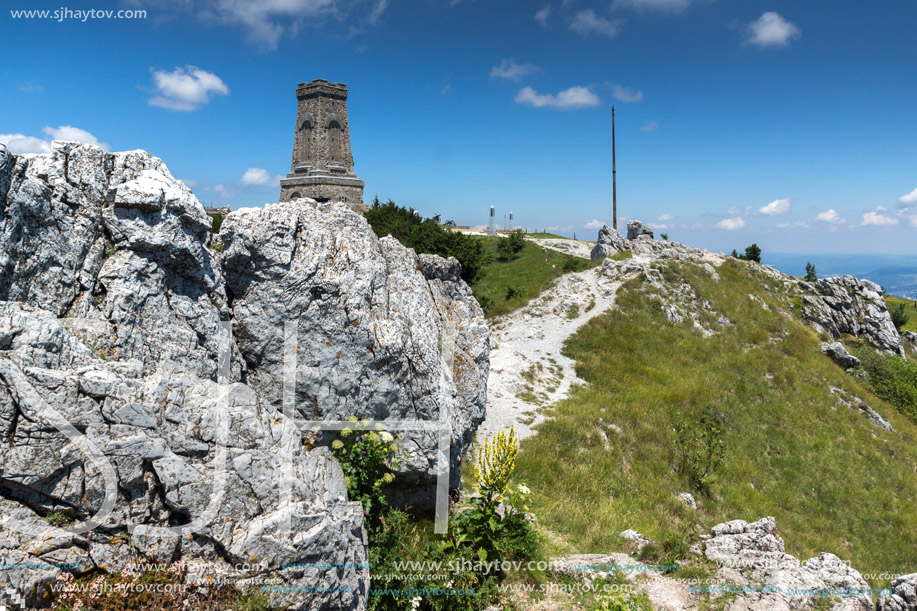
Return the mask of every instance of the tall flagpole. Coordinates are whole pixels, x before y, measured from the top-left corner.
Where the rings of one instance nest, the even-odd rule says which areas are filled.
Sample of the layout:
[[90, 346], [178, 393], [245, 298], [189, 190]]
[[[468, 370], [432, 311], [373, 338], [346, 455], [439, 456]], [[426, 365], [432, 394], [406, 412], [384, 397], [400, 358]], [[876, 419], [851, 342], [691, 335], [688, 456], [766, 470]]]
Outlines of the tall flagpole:
[[612, 125], [613, 147], [613, 228], [617, 230], [616, 194], [616, 172], [615, 149], [615, 131], [614, 106], [612, 108]]

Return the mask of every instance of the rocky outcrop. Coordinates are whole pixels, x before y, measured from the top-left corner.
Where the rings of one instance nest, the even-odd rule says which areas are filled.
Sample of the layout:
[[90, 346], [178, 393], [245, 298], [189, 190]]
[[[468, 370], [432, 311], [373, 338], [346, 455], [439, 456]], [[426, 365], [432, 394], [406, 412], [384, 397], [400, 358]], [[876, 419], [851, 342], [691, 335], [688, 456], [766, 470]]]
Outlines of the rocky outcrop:
[[856, 367], [860, 366], [860, 360], [849, 353], [845, 347], [839, 342], [829, 343], [824, 341], [821, 345], [822, 352], [828, 356], [836, 363], [840, 366], [845, 369]]
[[[147, 374], [165, 366], [215, 380], [220, 322], [229, 316], [222, 279], [213, 255], [204, 247], [211, 223], [200, 203], [181, 182], [174, 180], [161, 160], [143, 151], [106, 153], [96, 146], [56, 141], [49, 155], [13, 156], [0, 147], [0, 300], [26, 302], [69, 320], [74, 332], [90, 343], [98, 354], [111, 359], [138, 359]], [[241, 375], [236, 358], [235, 380]]]
[[824, 553], [803, 563], [785, 552], [784, 542], [777, 533], [775, 518], [769, 517], [753, 523], [737, 520], [717, 525], [703, 541], [703, 552], [706, 558], [716, 563], [720, 567], [715, 577], [743, 593], [728, 607], [752, 611], [788, 611], [792, 609], [808, 609], [821, 599], [835, 597], [839, 601], [830, 607], [837, 611], [871, 611], [873, 607], [868, 584], [858, 572], [832, 554]]
[[917, 611], [917, 572], [899, 577], [892, 582], [892, 590], [891, 594], [884, 594], [879, 596], [876, 607], [876, 611]]
[[629, 249], [629, 241], [621, 236], [616, 229], [604, 225], [599, 232], [597, 242], [591, 253], [591, 260], [595, 261], [604, 257], [609, 257]]
[[904, 355], [902, 341], [893, 323], [882, 296], [884, 291], [880, 286], [868, 280], [859, 279], [849, 275], [819, 279], [815, 284], [801, 281], [796, 285], [804, 291], [802, 314], [817, 331], [826, 333], [836, 340], [846, 333], [862, 338], [878, 348]]
[[651, 239], [654, 239], [654, 234], [651, 228], [645, 225], [640, 220], [633, 220], [628, 222], [628, 234], [627, 236], [628, 240], [634, 240], [639, 237], [646, 236]]
[[403, 434], [408, 455], [398, 479], [407, 489], [419, 489], [413, 503], [431, 503], [439, 435], [451, 437], [451, 486], [459, 487], [458, 458], [483, 417], [488, 369], [489, 336], [482, 311], [461, 278], [457, 260], [416, 254], [391, 237], [378, 239], [363, 217], [342, 205], [319, 204], [309, 199], [286, 203], [236, 211], [225, 218], [220, 232], [224, 243], [222, 265], [233, 300], [236, 337], [247, 364], [249, 383], [276, 408], [283, 404], [284, 328], [290, 329], [289, 345], [295, 345], [295, 403], [298, 417], [310, 422], [346, 420], [350, 416], [379, 420], [408, 421]]

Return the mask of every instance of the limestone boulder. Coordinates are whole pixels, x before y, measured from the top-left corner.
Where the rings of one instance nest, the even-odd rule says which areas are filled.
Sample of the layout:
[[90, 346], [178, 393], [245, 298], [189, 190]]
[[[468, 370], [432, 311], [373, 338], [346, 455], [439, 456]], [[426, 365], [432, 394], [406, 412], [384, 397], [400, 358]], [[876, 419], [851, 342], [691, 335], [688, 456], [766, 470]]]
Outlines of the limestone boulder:
[[860, 366], [860, 360], [849, 353], [845, 347], [839, 342], [829, 343], [824, 341], [821, 345], [822, 352], [828, 356], [836, 363], [844, 369]]
[[629, 249], [629, 241], [619, 234], [616, 229], [603, 225], [599, 232], [597, 242], [591, 253], [591, 260], [594, 261], [605, 257], [609, 257]]
[[283, 404], [285, 365], [297, 416], [319, 429], [323, 421], [343, 421], [352, 415], [376, 421], [402, 421], [403, 445], [408, 454], [399, 481], [412, 504], [432, 504], [439, 447], [449, 447], [450, 486], [459, 487], [458, 458], [484, 416], [490, 337], [483, 313], [462, 279], [457, 260], [416, 254], [391, 237], [378, 238], [363, 217], [344, 206], [301, 199], [256, 209], [236, 210], [225, 218], [221, 228], [223, 269], [232, 299], [237, 340], [246, 361], [249, 383], [275, 408]]
[[654, 234], [651, 228], [647, 226], [638, 220], [633, 220], [628, 222], [628, 234], [627, 236], [628, 240], [634, 240], [640, 237], [646, 236], [650, 239], [654, 239]]

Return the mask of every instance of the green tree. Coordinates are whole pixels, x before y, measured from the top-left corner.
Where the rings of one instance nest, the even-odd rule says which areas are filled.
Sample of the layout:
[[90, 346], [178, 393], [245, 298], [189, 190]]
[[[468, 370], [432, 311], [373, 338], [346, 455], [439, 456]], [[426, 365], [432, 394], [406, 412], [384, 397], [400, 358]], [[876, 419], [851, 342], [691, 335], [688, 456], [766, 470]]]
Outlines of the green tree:
[[745, 254], [742, 258], [746, 260], [753, 261], [761, 264], [761, 248], [755, 243], [745, 248]]
[[905, 302], [901, 302], [890, 309], [892, 321], [899, 333], [909, 321], [909, 315], [907, 312]]
[[814, 282], [818, 279], [816, 271], [815, 265], [808, 261], [805, 268], [806, 271], [805, 280], [809, 282]]
[[497, 247], [500, 259], [506, 261], [514, 259], [519, 256], [525, 245], [524, 234], [523, 230], [515, 230], [508, 235], [508, 237], [502, 239], [498, 242]]

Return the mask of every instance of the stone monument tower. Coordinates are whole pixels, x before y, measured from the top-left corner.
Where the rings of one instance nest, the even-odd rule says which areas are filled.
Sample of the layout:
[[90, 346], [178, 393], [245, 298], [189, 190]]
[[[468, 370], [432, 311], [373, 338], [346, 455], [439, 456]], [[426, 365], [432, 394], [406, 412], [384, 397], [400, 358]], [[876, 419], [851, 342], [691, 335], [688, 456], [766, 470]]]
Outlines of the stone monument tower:
[[290, 173], [281, 182], [280, 202], [300, 197], [307, 197], [320, 201], [341, 201], [356, 209], [363, 209], [363, 193], [364, 183], [354, 172], [346, 102], [348, 94], [346, 85], [339, 83], [330, 83], [322, 78], [308, 83], [301, 83], [297, 89], [298, 108], [294, 132], [294, 143]]

